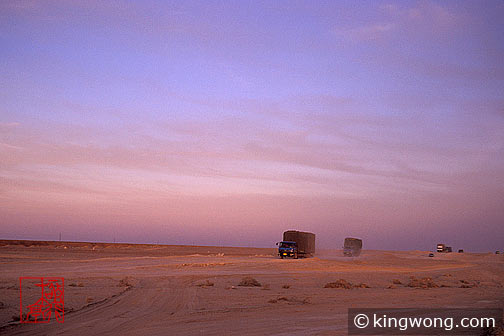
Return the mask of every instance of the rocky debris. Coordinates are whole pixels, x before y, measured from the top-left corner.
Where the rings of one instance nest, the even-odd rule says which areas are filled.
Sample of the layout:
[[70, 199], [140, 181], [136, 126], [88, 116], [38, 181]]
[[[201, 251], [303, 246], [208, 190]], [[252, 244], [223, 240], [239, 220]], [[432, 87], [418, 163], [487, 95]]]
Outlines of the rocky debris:
[[220, 262], [218, 263], [185, 263], [179, 264], [175, 266], [176, 268], [195, 267], [211, 267], [222, 266], [230, 264], [231, 263]]
[[84, 287], [84, 284], [81, 282], [77, 283], [70, 283], [69, 286], [72, 287]]
[[459, 280], [460, 286], [460, 288], [470, 288], [477, 287], [479, 286], [479, 282], [470, 282], [466, 280]]
[[272, 299], [267, 302], [270, 303], [275, 303], [284, 302], [292, 304], [307, 304], [311, 303], [310, 298], [299, 299], [294, 297], [288, 297], [282, 296], [284, 297], [279, 297], [276, 299]]
[[393, 279], [392, 282], [394, 285], [400, 285], [403, 283], [398, 279]]
[[430, 277], [426, 277], [421, 279], [419, 279], [411, 275], [409, 283], [407, 285], [408, 287], [417, 288], [421, 288], [425, 289], [432, 288], [439, 288], [440, 286], [436, 283]]

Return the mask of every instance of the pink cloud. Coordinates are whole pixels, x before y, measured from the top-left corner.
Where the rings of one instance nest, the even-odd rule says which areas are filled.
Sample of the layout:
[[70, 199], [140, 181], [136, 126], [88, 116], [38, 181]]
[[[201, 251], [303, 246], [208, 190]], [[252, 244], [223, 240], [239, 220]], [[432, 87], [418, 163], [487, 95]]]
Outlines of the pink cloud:
[[411, 7], [399, 6], [395, 4], [382, 4], [379, 8], [386, 15], [386, 19], [377, 19], [373, 22], [368, 22], [352, 27], [338, 27], [334, 30], [337, 35], [351, 41], [376, 41], [387, 38], [391, 39], [397, 37], [406, 33], [411, 36], [420, 35], [427, 33], [437, 35], [456, 28], [462, 21], [460, 15], [440, 5], [430, 1], [420, 1]]
[[337, 35], [349, 40], [365, 41], [372, 40], [376, 40], [384, 37], [388, 32], [393, 30], [397, 26], [393, 23], [378, 23], [374, 24], [364, 25], [358, 27], [348, 28], [336, 28], [335, 32]]
[[13, 129], [19, 126], [21, 124], [17, 122], [0, 122], [0, 131], [8, 131]]

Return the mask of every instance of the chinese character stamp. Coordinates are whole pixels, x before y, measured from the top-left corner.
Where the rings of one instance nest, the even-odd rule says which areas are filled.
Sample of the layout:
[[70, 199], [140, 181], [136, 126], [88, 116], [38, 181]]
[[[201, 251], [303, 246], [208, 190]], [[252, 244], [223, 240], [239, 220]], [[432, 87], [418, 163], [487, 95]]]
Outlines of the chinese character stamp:
[[49, 323], [52, 316], [59, 323], [64, 323], [64, 278], [60, 277], [20, 277], [20, 323]]

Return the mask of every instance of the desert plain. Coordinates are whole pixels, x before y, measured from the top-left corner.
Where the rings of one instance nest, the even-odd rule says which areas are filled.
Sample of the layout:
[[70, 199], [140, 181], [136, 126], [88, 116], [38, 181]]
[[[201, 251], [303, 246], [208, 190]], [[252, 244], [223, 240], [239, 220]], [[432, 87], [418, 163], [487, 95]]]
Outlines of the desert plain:
[[[0, 335], [292, 335], [347, 335], [347, 309], [353, 308], [504, 308], [504, 255], [491, 253], [461, 253], [437, 254], [432, 258], [428, 257], [429, 251], [386, 251], [364, 250], [359, 257], [342, 257], [342, 250], [320, 250], [313, 259], [279, 259], [274, 248], [223, 247], [55, 242], [11, 241], [0, 241]], [[20, 323], [20, 277], [52, 277], [64, 277], [65, 318], [63, 323], [33, 324]], [[27, 288], [24, 301], [36, 300], [34, 288]]]

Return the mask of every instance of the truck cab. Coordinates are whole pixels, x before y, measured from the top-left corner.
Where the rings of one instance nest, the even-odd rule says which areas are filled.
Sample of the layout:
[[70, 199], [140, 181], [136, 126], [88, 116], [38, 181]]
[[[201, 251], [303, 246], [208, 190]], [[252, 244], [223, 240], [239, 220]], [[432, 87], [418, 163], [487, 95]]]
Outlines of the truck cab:
[[296, 242], [292, 241], [282, 241], [277, 243], [278, 247], [278, 254], [282, 259], [286, 257], [291, 257], [297, 259], [298, 257], [298, 246]]

